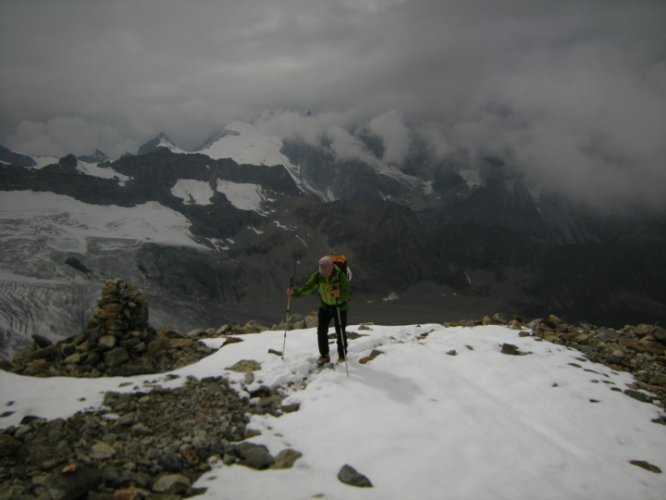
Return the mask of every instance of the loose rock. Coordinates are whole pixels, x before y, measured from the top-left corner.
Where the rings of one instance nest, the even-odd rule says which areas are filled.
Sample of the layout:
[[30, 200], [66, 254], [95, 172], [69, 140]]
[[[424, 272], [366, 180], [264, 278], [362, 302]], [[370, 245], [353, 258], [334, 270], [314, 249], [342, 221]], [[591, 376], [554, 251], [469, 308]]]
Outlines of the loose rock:
[[[93, 412], [79, 412], [66, 419], [47, 420], [28, 416], [18, 426], [0, 430], [0, 491], [13, 493], [9, 498], [87, 498], [111, 498], [118, 489], [129, 495], [132, 487], [178, 498], [195, 494], [191, 485], [209, 468], [208, 460], [217, 455], [227, 463], [266, 469], [276, 462], [265, 447], [243, 443], [250, 414], [280, 414], [282, 396], [275, 389], [257, 405], [233, 391], [226, 380], [218, 377], [200, 380], [190, 379], [180, 388], [167, 390], [156, 387], [149, 392], [125, 393], [106, 393], [101, 410]], [[295, 455], [285, 452], [277, 466], [286, 466]], [[36, 483], [32, 478], [46, 476]], [[109, 419], [107, 414], [113, 414], [118, 418]]]
[[227, 368], [229, 370], [243, 373], [248, 372], [256, 371], [261, 369], [261, 364], [254, 360], [240, 360], [232, 366]]
[[160, 477], [153, 486], [153, 491], [160, 493], [173, 493], [177, 494], [185, 492], [190, 487], [190, 480], [185, 476], [181, 474], [169, 474]]
[[273, 469], [287, 469], [292, 468], [295, 462], [301, 457], [302, 457], [302, 453], [292, 449], [284, 449], [275, 457], [275, 461], [271, 467]]
[[630, 462], [631, 464], [639, 467], [651, 472], [659, 474], [661, 473], [661, 469], [655, 465], [643, 460], [631, 460]]
[[241, 464], [245, 465], [251, 468], [260, 470], [265, 469], [274, 464], [275, 460], [270, 454], [266, 446], [252, 443], [241, 443], [238, 448], [238, 450], [241, 460]]
[[364, 475], [360, 473], [350, 465], [346, 464], [340, 469], [338, 475], [338, 479], [342, 482], [349, 485], [359, 487], [373, 487], [373, 485], [369, 479]]
[[367, 364], [378, 356], [384, 353], [382, 351], [375, 349], [373, 349], [369, 355], [367, 356], [362, 357], [359, 361], [360, 364]]

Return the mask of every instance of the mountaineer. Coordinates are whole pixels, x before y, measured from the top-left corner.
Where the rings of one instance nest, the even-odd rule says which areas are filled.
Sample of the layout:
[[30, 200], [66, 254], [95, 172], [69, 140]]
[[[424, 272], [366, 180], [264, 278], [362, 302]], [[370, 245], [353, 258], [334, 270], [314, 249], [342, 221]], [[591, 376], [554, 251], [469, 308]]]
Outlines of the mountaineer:
[[336, 256], [323, 256], [318, 263], [318, 268], [300, 288], [287, 288], [287, 295], [295, 297], [302, 297], [318, 291], [320, 298], [320, 304], [318, 312], [318, 324], [317, 335], [320, 357], [316, 363], [321, 366], [330, 362], [328, 339], [328, 327], [332, 318], [335, 324], [338, 355], [338, 362], [346, 361], [347, 345], [346, 329], [348, 308], [351, 297], [351, 289], [345, 260], [342, 256], [342, 265], [335, 264]]

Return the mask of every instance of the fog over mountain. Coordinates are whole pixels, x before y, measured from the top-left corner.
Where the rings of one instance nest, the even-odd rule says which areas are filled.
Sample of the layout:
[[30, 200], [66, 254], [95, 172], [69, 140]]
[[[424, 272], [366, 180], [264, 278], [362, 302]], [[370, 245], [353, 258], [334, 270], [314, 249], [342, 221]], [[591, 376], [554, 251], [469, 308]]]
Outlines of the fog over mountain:
[[324, 139], [340, 158], [370, 159], [368, 144], [358, 143], [359, 130], [374, 138], [382, 161], [402, 167], [416, 135], [427, 143], [431, 155], [447, 164], [489, 156], [500, 157], [536, 185], [605, 211], [646, 210], [664, 212], [666, 109], [666, 47], [663, 36], [666, 8], [663, 1], [532, 2], [381, 0], [348, 1], [308, 0], [197, 2], [156, 1], [99, 3], [71, 0], [18, 2], [0, 1], [0, 143], [22, 154], [61, 156], [70, 153], [87, 156], [99, 148], [115, 160], [163, 131], [184, 149], [195, 149], [214, 132], [237, 119], [249, 121], [283, 139], [296, 136], [312, 143]]

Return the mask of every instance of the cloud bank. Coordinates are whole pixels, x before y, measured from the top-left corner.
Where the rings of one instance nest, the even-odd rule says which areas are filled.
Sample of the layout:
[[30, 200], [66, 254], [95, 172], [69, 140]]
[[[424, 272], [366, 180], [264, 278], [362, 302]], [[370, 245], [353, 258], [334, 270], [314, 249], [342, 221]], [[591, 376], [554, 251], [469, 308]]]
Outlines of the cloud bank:
[[[666, 45], [662, 34], [666, 21], [666, 5], [662, 0], [630, 2], [615, 0], [536, 2], [525, 0], [492, 1], [364, 0], [243, 0], [186, 2], [147, 0], [140, 2], [0, 1], [0, 143], [27, 154], [88, 154], [98, 147], [114, 158], [164, 131], [183, 148], [194, 148], [235, 119], [250, 121], [279, 137], [298, 137], [312, 145], [327, 137], [336, 155], [402, 166], [417, 135], [435, 160], [462, 153], [473, 163], [487, 156], [501, 157], [537, 185], [599, 209], [666, 211], [665, 137], [666, 133]], [[361, 130], [382, 142], [382, 158], [377, 158], [359, 138]]]

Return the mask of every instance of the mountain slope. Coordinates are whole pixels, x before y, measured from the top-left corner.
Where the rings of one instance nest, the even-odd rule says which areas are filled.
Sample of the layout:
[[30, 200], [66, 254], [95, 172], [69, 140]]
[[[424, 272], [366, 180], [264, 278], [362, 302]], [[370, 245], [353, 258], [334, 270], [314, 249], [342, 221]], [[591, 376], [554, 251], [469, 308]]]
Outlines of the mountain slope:
[[177, 154], [187, 154], [187, 152], [176, 146], [172, 140], [163, 132], [158, 135], [158, 136], [139, 147], [137, 155], [142, 155], [154, 152], [160, 149], [165, 149]]
[[[170, 323], [183, 328], [203, 318], [212, 323], [243, 317], [235, 308], [256, 282], [259, 288], [266, 288], [256, 276], [251, 280], [250, 273], [272, 280], [238, 261], [247, 245], [249, 254], [266, 252], [264, 245], [291, 240], [284, 249], [303, 247], [299, 241], [294, 242], [288, 219], [278, 215], [286, 198], [300, 197], [300, 191], [283, 168], [242, 167], [229, 160], [214, 161], [201, 155], [174, 155], [165, 149], [145, 155], [121, 159], [109, 167], [125, 180], [88, 175], [69, 164], [37, 170], [8, 165], [0, 170], [0, 182], [5, 191], [0, 202], [4, 290], [12, 290], [1, 298], [1, 329], [5, 339], [12, 338], [11, 346], [3, 347], [4, 355], [9, 355], [32, 334], [39, 333], [53, 339], [62, 338], [81, 328], [80, 314], [66, 313], [54, 315], [45, 303], [80, 302], [76, 309], [92, 310], [94, 298], [84, 292], [88, 286], [96, 287], [111, 276], [122, 277], [141, 286], [153, 299], [153, 315], [162, 325]], [[212, 198], [204, 204], [192, 203], [186, 187], [208, 185]], [[16, 316], [22, 301], [47, 293], [49, 299], [41, 299], [27, 308], [36, 314]], [[67, 264], [73, 258], [90, 272], [84, 273]]]
[[[462, 500], [484, 498], [542, 499], [635, 498], [660, 500], [666, 487], [666, 476], [635, 466], [632, 461], [663, 469], [666, 438], [661, 425], [651, 422], [662, 414], [657, 406], [630, 398], [621, 392], [633, 383], [632, 376], [586, 360], [577, 351], [528, 337], [518, 337], [518, 331], [496, 326], [465, 328], [424, 324], [392, 327], [374, 325], [358, 331], [363, 335], [350, 341], [349, 378], [342, 365], [321, 370], [314, 367], [315, 342], [313, 329], [288, 331], [284, 360], [267, 351], [282, 347], [283, 331], [244, 336], [242, 342], [227, 345], [197, 363], [165, 374], [106, 379], [34, 378], [0, 372], [0, 384], [12, 388], [10, 410], [0, 422], [4, 428], [17, 424], [25, 417], [66, 418], [77, 411], [98, 412], [106, 391], [131, 394], [140, 391], [145, 399], [155, 395], [145, 388], [156, 384], [161, 395], [194, 380], [223, 374], [240, 394], [282, 390], [288, 395], [283, 404], [296, 405], [297, 411], [276, 416], [253, 415], [248, 426], [260, 433], [245, 441], [265, 445], [273, 456], [286, 447], [302, 453], [292, 469], [259, 471], [212, 461], [212, 470], [203, 474], [193, 486], [208, 489], [200, 498], [263, 498], [268, 490], [274, 498], [311, 498], [317, 494], [332, 498], [441, 498], [443, 492]], [[335, 477], [343, 464], [349, 464], [372, 480], [373, 488], [361, 489], [343, 484]], [[132, 416], [111, 414], [102, 408], [108, 423], [103, 440], [119, 434], [112, 446], [118, 458], [124, 439], [113, 422], [129, 421]], [[194, 436], [199, 425], [206, 425], [207, 415], [188, 408], [179, 419], [189, 422]], [[256, 361], [252, 378], [231, 368], [240, 360]], [[502, 345], [512, 343], [523, 355], [502, 354]], [[205, 340], [208, 346], [221, 347], [226, 338]], [[365, 365], [358, 362], [372, 353], [381, 353]], [[5, 393], [0, 403], [6, 407], [11, 394]], [[260, 405], [263, 398], [256, 395], [254, 403]], [[99, 467], [110, 465], [102, 458]], [[109, 449], [98, 443], [95, 449]]]
[[[236, 123], [202, 148], [218, 159], [199, 153], [174, 152], [167, 137], [157, 137], [150, 152], [101, 163], [89, 163], [70, 155], [59, 160], [38, 161], [38, 168], [0, 164], [2, 261], [5, 277], [0, 310], [0, 333], [12, 350], [36, 331], [52, 338], [66, 336], [80, 328], [80, 319], [42, 304], [81, 303], [76, 309], [91, 309], [93, 300], [84, 291], [108, 279], [122, 278], [140, 286], [149, 295], [158, 322], [186, 329], [198, 324], [259, 319], [270, 324], [283, 316], [284, 289], [292, 275], [301, 283], [313, 270], [318, 257], [333, 251], [347, 254], [354, 270], [354, 318], [392, 322], [452, 320], [497, 312], [534, 318], [554, 311], [568, 319], [618, 326], [629, 323], [666, 321], [666, 227], [663, 217], [601, 215], [585, 211], [553, 196], [537, 193], [505, 163], [495, 158], [482, 158], [476, 182], [458, 165], [430, 164], [424, 149], [409, 152], [404, 172], [384, 168], [380, 147], [374, 160], [340, 159], [328, 143], [317, 147], [296, 141], [281, 142], [252, 125]], [[51, 214], [16, 211], [25, 192], [61, 195], [62, 206], [50, 204]], [[156, 211], [164, 215], [171, 237], [164, 239], [154, 220]], [[25, 299], [32, 314], [19, 317]], [[398, 295], [399, 301], [388, 304], [381, 299]], [[74, 200], [86, 205], [72, 212]], [[246, 161], [264, 162], [264, 166], [238, 163]], [[101, 218], [80, 218], [87, 212]], [[317, 307], [314, 299], [302, 307]]]

